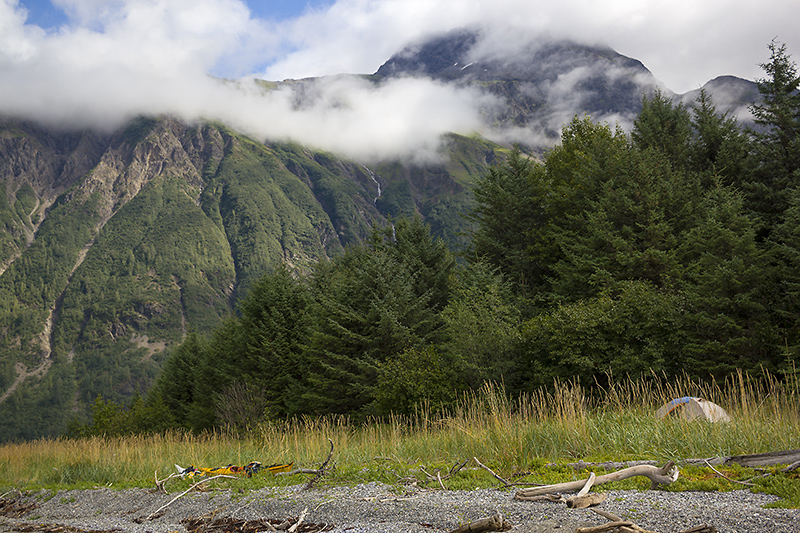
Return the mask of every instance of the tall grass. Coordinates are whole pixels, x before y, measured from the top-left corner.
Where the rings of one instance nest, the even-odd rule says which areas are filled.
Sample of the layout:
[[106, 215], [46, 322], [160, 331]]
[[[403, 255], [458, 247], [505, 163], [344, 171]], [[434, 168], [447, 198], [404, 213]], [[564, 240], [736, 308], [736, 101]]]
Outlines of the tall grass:
[[[780, 379], [766, 372], [756, 378], [740, 373], [720, 384], [702, 382], [686, 377], [672, 381], [653, 375], [638, 380], [607, 377], [607, 385], [587, 391], [575, 382], [558, 382], [551, 387], [511, 399], [499, 385], [489, 383], [465, 396], [449, 411], [437, 414], [424, 404], [413, 416], [399, 416], [357, 424], [344, 417], [300, 418], [278, 423], [263, 423], [243, 436], [224, 431], [195, 435], [178, 431], [156, 436], [45, 440], [0, 446], [0, 488], [116, 486], [152, 486], [155, 472], [162, 479], [175, 470], [173, 465], [218, 466], [258, 460], [265, 464], [295, 461], [296, 466], [312, 467], [326, 458], [333, 441], [337, 469], [333, 479], [345, 482], [376, 480], [392, 482], [420, 471], [420, 467], [446, 467], [473, 457], [507, 475], [553, 462], [649, 459], [660, 461], [754, 453], [800, 448], [800, 389], [796, 372]], [[725, 407], [734, 421], [722, 424], [655, 418], [655, 410], [670, 399], [687, 395], [701, 396]], [[291, 479], [259, 475], [257, 483], [291, 483]]]

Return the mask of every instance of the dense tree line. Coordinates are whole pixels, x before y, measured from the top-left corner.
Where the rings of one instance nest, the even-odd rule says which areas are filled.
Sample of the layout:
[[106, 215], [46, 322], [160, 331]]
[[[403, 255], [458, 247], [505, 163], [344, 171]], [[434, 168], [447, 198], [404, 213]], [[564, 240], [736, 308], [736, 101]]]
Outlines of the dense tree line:
[[[419, 218], [398, 220], [392, 227], [375, 228], [370, 239], [301, 276], [281, 268], [264, 276], [241, 302], [238, 313], [209, 335], [191, 334], [169, 357], [153, 391], [135, 407], [140, 420], [148, 404], [162, 424], [200, 430], [221, 425], [244, 427], [259, 420], [334, 413], [362, 417], [412, 412], [421, 402], [446, 407], [461, 393], [489, 380], [502, 381], [513, 394], [552, 384], [554, 379], [577, 379], [589, 386], [611, 375], [688, 374], [705, 379], [722, 378], [737, 370], [788, 372], [800, 344], [800, 76], [784, 45], [773, 42], [759, 89], [763, 100], [751, 107], [756, 126], [748, 129], [717, 109], [703, 90], [692, 105], [677, 104], [660, 92], [646, 96], [630, 133], [579, 116], [564, 127], [560, 144], [537, 161], [516, 148], [476, 183], [472, 246], [461, 264]], [[124, 413], [99, 400], [96, 430]]]

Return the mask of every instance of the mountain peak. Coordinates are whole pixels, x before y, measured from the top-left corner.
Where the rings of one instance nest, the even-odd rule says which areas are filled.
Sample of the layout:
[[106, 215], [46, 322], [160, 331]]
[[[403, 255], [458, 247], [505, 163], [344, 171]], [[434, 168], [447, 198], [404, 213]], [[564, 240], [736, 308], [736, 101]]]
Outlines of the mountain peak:
[[376, 74], [380, 76], [421, 75], [436, 77], [442, 73], [460, 64], [464, 65], [470, 51], [479, 40], [480, 36], [478, 30], [464, 29], [459, 29], [431, 37], [423, 41], [408, 45], [395, 54], [379, 68]]
[[478, 29], [464, 28], [429, 37], [421, 41], [407, 45], [396, 53], [377, 70], [376, 75], [385, 77], [408, 76], [425, 76], [442, 80], [524, 80], [531, 81], [552, 80], [579, 67], [599, 65], [603, 68], [623, 68], [637, 74], [651, 75], [649, 71], [637, 60], [622, 55], [605, 45], [588, 45], [569, 40], [529, 35], [525, 36], [513, 46], [509, 46], [507, 39], [498, 40]]
[[586, 44], [536, 35], [521, 35], [514, 39], [489, 33], [476, 28], [463, 28], [430, 37], [402, 48], [377, 70], [376, 77], [393, 78], [406, 76], [423, 77], [469, 87], [494, 99], [482, 112], [492, 127], [507, 128], [513, 132], [529, 131], [531, 139], [514, 139], [524, 145], [550, 144], [557, 139], [561, 126], [577, 114], [588, 114], [597, 120], [605, 120], [629, 124], [640, 109], [642, 95], [662, 86], [639, 61], [622, 55], [607, 46]]

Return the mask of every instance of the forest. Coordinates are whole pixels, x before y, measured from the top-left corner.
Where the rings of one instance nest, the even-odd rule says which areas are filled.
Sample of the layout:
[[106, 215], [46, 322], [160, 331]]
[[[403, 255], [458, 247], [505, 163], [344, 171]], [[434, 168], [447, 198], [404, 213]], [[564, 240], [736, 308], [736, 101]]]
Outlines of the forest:
[[738, 373], [794, 374], [800, 336], [800, 75], [784, 44], [773, 42], [758, 85], [762, 100], [750, 107], [753, 123], [747, 126], [717, 109], [705, 91], [688, 107], [659, 92], [643, 97], [643, 106], [629, 133], [583, 115], [564, 125], [560, 144], [537, 159], [518, 147], [477, 181], [469, 249], [456, 257], [420, 217], [398, 218], [390, 226], [373, 228], [370, 238], [301, 273], [280, 266], [265, 274], [240, 301], [237, 312], [212, 331], [193, 331], [168, 356], [152, 390], [125, 406], [98, 396], [90, 424], [72, 423], [72, 435], [139, 433], [177, 427], [199, 431], [220, 427], [244, 428], [264, 421], [333, 414], [359, 419], [447, 409], [459, 396], [488, 382], [500, 383], [512, 397], [570, 380], [588, 389], [602, 386], [615, 375], [639, 379], [687, 376], [711, 382]]

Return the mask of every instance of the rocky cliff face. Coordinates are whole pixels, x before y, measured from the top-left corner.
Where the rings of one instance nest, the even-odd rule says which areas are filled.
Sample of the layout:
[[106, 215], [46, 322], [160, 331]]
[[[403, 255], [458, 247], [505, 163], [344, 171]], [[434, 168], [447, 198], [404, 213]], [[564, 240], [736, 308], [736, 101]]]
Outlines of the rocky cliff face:
[[4, 191], [12, 203], [21, 202], [2, 220], [5, 224], [0, 252], [0, 274], [10, 265], [32, 241], [49, 208], [58, 196], [96, 165], [102, 154], [102, 140], [92, 132], [70, 133], [53, 133], [26, 122], [7, 122], [0, 132], [0, 174], [3, 178]]

